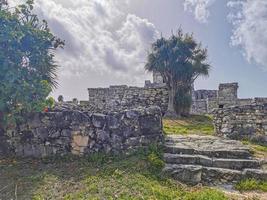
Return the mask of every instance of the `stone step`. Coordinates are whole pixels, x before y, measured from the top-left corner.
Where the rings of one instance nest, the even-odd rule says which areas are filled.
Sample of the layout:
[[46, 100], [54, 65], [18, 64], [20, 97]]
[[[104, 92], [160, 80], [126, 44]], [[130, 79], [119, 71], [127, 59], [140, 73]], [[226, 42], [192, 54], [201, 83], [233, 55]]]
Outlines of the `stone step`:
[[247, 159], [253, 157], [248, 146], [244, 145], [239, 141], [226, 139], [218, 137], [212, 136], [205, 136], [193, 135], [187, 136], [171, 135], [166, 137], [165, 138], [165, 152], [168, 153], [189, 154], [193, 154], [204, 155], [213, 158], [213, 157], [220, 158], [226, 158]]
[[193, 148], [179, 144], [175, 144], [165, 143], [164, 147], [164, 151], [167, 153], [178, 154], [185, 154], [198, 155], [202, 155], [207, 156], [213, 158], [213, 157], [218, 158], [241, 159], [248, 159], [252, 157], [251, 153], [250, 153], [249, 149], [235, 149], [237, 150], [229, 149], [203, 149]]
[[178, 154], [174, 154], [166, 153], [164, 155], [164, 159], [166, 163], [171, 164], [178, 164], [197, 165], [209, 167], [217, 167], [226, 169], [230, 169], [241, 170], [246, 168], [250, 168], [259, 169], [261, 165], [261, 162], [257, 160], [245, 159], [225, 159], [211, 158], [207, 156], [199, 155]]
[[199, 165], [167, 164], [166, 164], [164, 169], [163, 170], [164, 172], [169, 174], [175, 179], [179, 181], [183, 182], [187, 184], [195, 185], [199, 183], [210, 184], [214, 185], [221, 184], [229, 183], [232, 184], [237, 182], [243, 179], [252, 178], [256, 178], [259, 180], [267, 180], [267, 171], [262, 170], [258, 169], [251, 169], [237, 170], [220, 168], [212, 167], [207, 167]]

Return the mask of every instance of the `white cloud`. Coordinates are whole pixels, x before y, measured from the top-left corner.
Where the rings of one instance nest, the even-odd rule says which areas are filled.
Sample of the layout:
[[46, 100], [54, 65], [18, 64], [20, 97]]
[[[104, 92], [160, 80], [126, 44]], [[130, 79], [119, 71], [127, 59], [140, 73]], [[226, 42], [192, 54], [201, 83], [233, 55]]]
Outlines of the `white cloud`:
[[210, 18], [210, 13], [209, 9], [215, 1], [216, 0], [184, 0], [184, 9], [193, 13], [196, 20], [197, 20], [202, 23], [207, 23], [209, 16]]
[[267, 0], [241, 0], [239, 1], [229, 1], [228, 5], [231, 9], [231, 14], [229, 15], [229, 19], [233, 26], [233, 34], [231, 38], [231, 44], [234, 46], [239, 46], [244, 50], [244, 54], [248, 61], [254, 61], [267, 69]]
[[66, 46], [64, 50], [60, 50], [57, 54], [58, 63], [62, 66], [61, 76], [90, 76], [90, 72], [102, 74], [108, 74], [114, 76], [114, 79], [119, 78], [127, 78], [136, 79], [135, 82], [140, 82], [141, 79], [144, 79], [144, 64], [146, 57], [146, 51], [151, 43], [158, 37], [158, 32], [153, 24], [147, 20], [125, 11], [128, 5], [126, 0], [66, 0], [35, 0], [35, 12], [42, 18], [46, 19], [53, 32], [58, 36], [66, 41]]
[[[230, 9], [228, 17], [230, 23], [232, 24], [233, 28], [230, 45], [234, 46], [241, 47], [245, 57], [249, 62], [255, 61], [256, 63], [267, 68], [267, 0], [227, 0], [225, 2]], [[210, 15], [210, 6], [217, 0], [184, 0], [184, 10], [194, 13], [195, 19], [202, 23], [206, 23]]]

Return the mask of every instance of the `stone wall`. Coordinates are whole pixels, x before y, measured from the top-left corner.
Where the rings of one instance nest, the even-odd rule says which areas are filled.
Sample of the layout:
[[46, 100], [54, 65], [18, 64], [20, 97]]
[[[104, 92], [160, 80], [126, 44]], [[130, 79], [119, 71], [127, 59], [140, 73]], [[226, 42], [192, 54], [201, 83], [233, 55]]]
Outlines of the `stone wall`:
[[223, 136], [228, 137], [232, 139], [247, 139], [267, 145], [267, 104], [250, 104], [252, 105], [235, 106], [214, 111], [214, 122], [216, 133]]
[[[154, 82], [146, 81], [145, 83], [145, 87], [129, 87], [125, 85], [113, 86], [108, 87], [110, 88], [88, 88], [89, 96], [89, 102], [84, 101], [80, 103], [85, 109], [87, 104], [87, 109], [96, 111], [101, 112], [106, 111], [139, 107], [158, 106], [161, 108], [163, 115], [167, 109], [168, 101], [168, 92], [166, 86], [162, 81], [160, 75], [154, 72], [153, 76]], [[250, 99], [252, 98], [242, 99], [238, 98], [238, 83], [225, 83], [219, 85], [219, 90], [198, 90], [192, 91], [192, 101], [191, 114], [210, 114], [215, 110], [219, 108], [227, 108], [233, 106], [237, 106], [257, 104], [267, 103], [267, 98], [260, 98]]]
[[88, 88], [89, 96], [89, 105], [99, 110], [111, 110], [124, 109], [140, 107], [159, 106], [162, 110], [163, 114], [167, 109], [168, 101], [168, 92], [165, 87], [147, 88], [139, 87], [117, 86], [111, 86], [108, 88]]
[[200, 100], [206, 99], [217, 98], [218, 94], [217, 95], [218, 91], [216, 90], [197, 90], [193, 92], [193, 99]]
[[84, 112], [77, 110], [56, 110], [45, 113], [36, 113], [28, 116], [24, 116], [25, 121], [16, 127], [10, 128], [0, 137], [0, 154], [9, 155], [25, 156], [42, 157], [54, 155], [63, 155], [68, 153], [72, 153], [76, 155], [90, 154], [96, 152], [116, 153], [128, 151], [157, 142], [161, 142], [162, 138], [162, 115], [159, 107], [149, 107], [115, 112], [111, 112], [107, 114]]
[[207, 100], [205, 99], [200, 99], [198, 100], [193, 100], [192, 103], [191, 110], [191, 114], [206, 114], [207, 112]]

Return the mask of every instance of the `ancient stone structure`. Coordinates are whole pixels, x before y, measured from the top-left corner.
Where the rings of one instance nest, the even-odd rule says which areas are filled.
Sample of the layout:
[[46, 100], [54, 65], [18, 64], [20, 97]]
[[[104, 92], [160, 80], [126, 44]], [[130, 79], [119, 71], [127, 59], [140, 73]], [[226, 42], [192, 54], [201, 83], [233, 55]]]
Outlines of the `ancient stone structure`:
[[262, 99], [256, 98], [254, 104], [248, 105], [243, 105], [230, 107], [216, 110], [213, 112], [215, 129], [217, 134], [233, 139], [237, 139], [239, 140], [244, 139], [248, 139], [253, 141], [267, 145], [267, 104], [263, 104], [266, 99], [260, 98]]
[[[142, 106], [143, 107], [154, 105], [158, 106], [162, 109], [163, 113], [167, 110], [168, 97], [168, 93], [166, 85], [163, 81], [163, 79], [159, 73], [153, 73], [153, 83], [150, 81], [145, 81], [145, 87], [129, 87], [124, 85], [120, 86], [111, 86], [108, 88], [88, 88], [89, 96], [89, 102], [87, 102], [90, 106], [95, 108], [99, 110], [104, 109], [112, 110], [116, 109]], [[211, 113], [215, 109], [222, 108], [226, 108], [231, 106], [242, 105], [249, 105], [257, 101], [267, 102], [267, 98], [246, 99], [242, 99], [238, 98], [238, 83], [223, 83], [225, 84], [220, 84], [218, 90], [192, 90], [192, 101], [191, 114], [204, 114]]]
[[259, 180], [267, 180], [267, 172], [264, 168], [264, 161], [253, 158], [249, 148], [238, 141], [211, 136], [201, 136], [197, 135], [185, 136], [179, 136], [169, 136], [165, 138], [165, 150], [164, 159], [166, 163], [164, 171], [169, 173], [173, 178], [186, 183], [194, 185], [201, 183], [210, 185], [223, 184], [231, 184], [239, 181], [243, 179], [255, 178]]
[[168, 99], [168, 90], [164, 87], [130, 87], [122, 85], [123, 86], [111, 86], [108, 88], [88, 88], [89, 96], [89, 100], [88, 104], [98, 110], [116, 110], [133, 108], [140, 107], [159, 106], [163, 112], [167, 109]]
[[193, 92], [193, 102], [191, 112], [195, 114], [201, 114], [210, 113], [215, 109], [222, 108], [226, 108], [231, 106], [240, 105], [248, 105], [253, 103], [255, 99], [239, 99], [238, 96], [238, 83], [225, 83], [219, 85], [219, 89], [217, 90], [198, 90]]
[[72, 153], [76, 155], [90, 154], [96, 152], [117, 153], [130, 151], [141, 147], [145, 147], [153, 143], [160, 143], [162, 140], [162, 129], [161, 112], [160, 107], [155, 107], [130, 109], [122, 111], [104, 113], [92, 113], [88, 111], [83, 111], [72, 109], [65, 109], [55, 110], [45, 113], [37, 113], [24, 116], [24, 123], [8, 129], [3, 135], [0, 135], [0, 153], [5, 155], [10, 154], [20, 156], [26, 156], [41, 157], [55, 155], [63, 155], [68, 153]]

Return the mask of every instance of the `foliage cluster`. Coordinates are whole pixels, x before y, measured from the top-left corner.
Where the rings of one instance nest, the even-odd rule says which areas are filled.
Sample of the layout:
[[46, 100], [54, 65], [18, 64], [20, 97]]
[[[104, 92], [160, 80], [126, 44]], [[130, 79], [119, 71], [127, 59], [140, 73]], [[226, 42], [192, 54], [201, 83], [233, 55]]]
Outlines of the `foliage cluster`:
[[[166, 39], [167, 38], [162, 37], [152, 44], [151, 52], [149, 54], [147, 60], [147, 64], [145, 65], [145, 69], [152, 72], [156, 72], [160, 73], [163, 79], [166, 84], [169, 91], [169, 102], [167, 114], [171, 113], [175, 113], [175, 97], [182, 95], [185, 97], [179, 100], [177, 98], [177, 103], [178, 109], [176, 109], [177, 114], [179, 115], [183, 114], [184, 110], [188, 115], [188, 104], [190, 108], [190, 101], [187, 100], [188, 96], [191, 92], [194, 81], [200, 76], [207, 76], [209, 73], [210, 66], [207, 62], [207, 49], [203, 48], [200, 43], [197, 43], [192, 34], [184, 34], [181, 28], [176, 34], [172, 34], [170, 38]], [[186, 109], [181, 109], [180, 106], [187, 107]]]
[[57, 69], [58, 67], [55, 62], [54, 53], [56, 49], [63, 47], [64, 42], [54, 36], [51, 32], [46, 21], [44, 20], [40, 21], [37, 16], [38, 15], [33, 14], [33, 0], [27, 0], [25, 4], [20, 5], [15, 8], [10, 8], [6, 1], [1, 0], [0, 3], [0, 85], [0, 129], [3, 129], [4, 122], [16, 120], [16, 116], [19, 116], [21, 113], [35, 111], [42, 111], [46, 105], [46, 103], [51, 104], [51, 99], [45, 100], [53, 88], [57, 86]]

